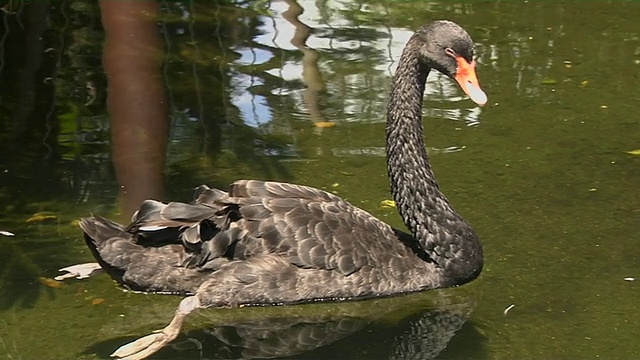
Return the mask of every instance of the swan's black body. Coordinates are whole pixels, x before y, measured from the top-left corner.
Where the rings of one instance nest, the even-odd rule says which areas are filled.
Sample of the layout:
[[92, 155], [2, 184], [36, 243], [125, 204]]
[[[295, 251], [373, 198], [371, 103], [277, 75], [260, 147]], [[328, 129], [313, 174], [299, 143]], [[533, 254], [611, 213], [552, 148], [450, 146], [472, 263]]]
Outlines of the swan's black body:
[[430, 166], [424, 146], [421, 113], [426, 77], [432, 67], [452, 77], [456, 75], [456, 61], [462, 60], [472, 63], [473, 45], [467, 33], [454, 23], [441, 20], [419, 30], [409, 41], [400, 60], [393, 83], [387, 117], [387, 158], [391, 190], [402, 218], [410, 233], [402, 233], [331, 193], [308, 187], [283, 183], [248, 180], [236, 181], [226, 193], [203, 186], [197, 188], [193, 204], [172, 203], [166, 204], [150, 200], [144, 203], [127, 228], [100, 217], [84, 218], [81, 223], [88, 245], [104, 269], [115, 279], [128, 288], [144, 291], [195, 294], [201, 307], [235, 306], [242, 304], [268, 304], [293, 303], [318, 299], [342, 299], [377, 296], [460, 285], [476, 278], [480, 273], [483, 261], [482, 248], [474, 231], [451, 206], [440, 190]]

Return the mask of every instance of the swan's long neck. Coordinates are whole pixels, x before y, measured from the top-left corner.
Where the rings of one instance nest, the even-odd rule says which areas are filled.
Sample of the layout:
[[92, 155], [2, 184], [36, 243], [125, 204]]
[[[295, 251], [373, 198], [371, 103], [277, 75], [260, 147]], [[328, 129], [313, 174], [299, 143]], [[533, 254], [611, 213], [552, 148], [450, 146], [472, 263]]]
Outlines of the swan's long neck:
[[451, 206], [440, 190], [428, 160], [423, 138], [422, 113], [422, 104], [426, 81], [430, 68], [420, 61], [417, 46], [411, 46], [416, 39], [412, 38], [401, 56], [393, 82], [387, 113], [386, 143], [387, 161], [391, 189], [399, 214], [426, 256], [442, 268], [444, 276], [451, 277], [452, 286], [469, 281], [476, 277], [482, 266], [482, 250], [475, 233], [469, 225]]

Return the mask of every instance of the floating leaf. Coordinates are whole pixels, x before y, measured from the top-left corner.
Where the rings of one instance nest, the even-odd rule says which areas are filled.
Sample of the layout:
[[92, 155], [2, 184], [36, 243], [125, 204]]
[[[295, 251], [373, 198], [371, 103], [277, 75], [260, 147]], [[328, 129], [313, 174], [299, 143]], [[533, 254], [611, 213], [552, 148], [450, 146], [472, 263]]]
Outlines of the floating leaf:
[[38, 277], [38, 281], [42, 284], [48, 287], [53, 288], [59, 289], [65, 286], [64, 285], [63, 283], [50, 278], [42, 277]]
[[396, 206], [396, 205], [395, 201], [386, 199], [388, 200], [382, 200], [380, 204], [381, 208], [395, 208]]
[[640, 155], [640, 149], [636, 149], [636, 150], [627, 151], [626, 153], [630, 154], [631, 155]]
[[585, 80], [581, 82], [580, 85], [581, 87], [585, 87], [588, 86], [589, 82], [588, 80]]
[[102, 298], [94, 298], [91, 302], [92, 305], [97, 305], [104, 302], [104, 299]]
[[57, 217], [54, 213], [48, 212], [38, 212], [40, 213], [36, 213], [26, 220], [26, 222], [39, 222], [47, 220], [53, 220], [57, 219]]
[[338, 183], [333, 183], [332, 186], [333, 187], [335, 188], [340, 186], [340, 184]]
[[543, 78], [540, 83], [544, 85], [553, 85], [558, 84], [559, 81], [557, 79], [549, 78]]
[[314, 122], [313, 125], [318, 128], [328, 128], [333, 127], [337, 124], [333, 122], [321, 121], [317, 121], [319, 122]]

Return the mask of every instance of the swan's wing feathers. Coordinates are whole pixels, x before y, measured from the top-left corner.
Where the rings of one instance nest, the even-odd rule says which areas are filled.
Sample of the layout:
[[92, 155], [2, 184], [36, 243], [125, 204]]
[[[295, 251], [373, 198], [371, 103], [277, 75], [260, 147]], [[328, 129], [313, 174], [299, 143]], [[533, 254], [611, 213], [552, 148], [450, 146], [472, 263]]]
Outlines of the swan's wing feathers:
[[148, 221], [152, 221], [156, 220], [160, 218], [160, 213], [164, 208], [167, 204], [154, 200], [145, 200], [141, 205], [138, 211], [135, 212], [132, 217], [132, 222], [129, 228], [134, 228], [135, 224], [143, 223]]
[[241, 180], [233, 183], [229, 191], [230, 199], [239, 205], [239, 212], [243, 221], [237, 224], [247, 232], [236, 246], [235, 256], [239, 258], [247, 258], [263, 253], [277, 253], [286, 254], [292, 264], [305, 268], [336, 270], [347, 276], [358, 270], [368, 261], [367, 250], [363, 245], [372, 234], [366, 234], [362, 226], [369, 226], [367, 219], [372, 217], [368, 213], [356, 208], [336, 195], [311, 187], [279, 182], [268, 182], [253, 180]]
[[264, 185], [265, 182], [256, 180], [238, 180], [231, 184], [228, 192], [230, 197], [243, 198], [262, 198], [267, 197], [267, 192]]
[[211, 204], [222, 203], [228, 200], [229, 196], [228, 193], [218, 189], [212, 189], [205, 185], [201, 185], [195, 189], [194, 194], [194, 199], [193, 203], [198, 204]]
[[[348, 276], [373, 263], [370, 250], [383, 254], [389, 242], [383, 239], [390, 236], [384, 230], [386, 225], [335, 195], [313, 188], [282, 183], [255, 181], [240, 181], [233, 184], [229, 193], [202, 186], [196, 189], [195, 201], [191, 204], [173, 202], [165, 204], [152, 200], [145, 201], [127, 229], [108, 220], [80, 222], [86, 233], [100, 239], [116, 239], [104, 243], [96, 256], [116, 270], [127, 269], [113, 276], [136, 288], [144, 288], [142, 278], [148, 275], [155, 283], [146, 289], [159, 289], [159, 275], [153, 275], [154, 268], [163, 268], [166, 274], [189, 274], [203, 276], [214, 271], [225, 269], [233, 262], [235, 267], [248, 261], [255, 266], [257, 259], [270, 258], [280, 264], [292, 264], [299, 268], [326, 270]], [[166, 288], [176, 290], [178, 282]], [[252, 281], [249, 272], [245, 281]]]
[[195, 209], [191, 211], [181, 205], [192, 206], [187, 204], [175, 203], [165, 204], [161, 202], [153, 200], [145, 200], [138, 211], [134, 215], [132, 219], [132, 223], [127, 227], [127, 231], [132, 233], [159, 230], [170, 227], [177, 227], [185, 225], [190, 225], [194, 222], [189, 221], [189, 217], [194, 217]]
[[202, 230], [201, 223], [208, 219], [215, 219], [217, 209], [209, 205], [189, 204], [174, 202], [167, 204], [152, 200], [146, 200], [134, 216], [133, 221], [127, 228], [128, 232], [135, 235], [134, 242], [144, 246], [161, 246], [167, 244], [182, 242], [189, 250], [197, 250], [202, 242]]
[[271, 216], [272, 212], [270, 209], [266, 208], [262, 202], [256, 202], [252, 203], [248, 202], [239, 208], [240, 215], [241, 213], [242, 218], [249, 220], [256, 221], [268, 219]]
[[[216, 223], [218, 232], [209, 240], [203, 239], [204, 244], [199, 253], [194, 255], [197, 259], [189, 259], [194, 263], [202, 266], [218, 257], [227, 257], [231, 260], [244, 260], [264, 254], [278, 254], [291, 263], [299, 267], [332, 270], [348, 275], [358, 270], [369, 261], [367, 250], [364, 246], [371, 234], [365, 234], [366, 220], [371, 215], [354, 207], [337, 196], [314, 188], [283, 183], [248, 180], [240, 180], [231, 185], [228, 198], [216, 204], [220, 209], [207, 220]], [[197, 241], [197, 230], [187, 230], [186, 242], [191, 243]]]
[[325, 191], [312, 187], [286, 183], [278, 182], [265, 182], [264, 185], [270, 197], [281, 198], [289, 198], [304, 199], [320, 201], [338, 202], [343, 201], [340, 197]]
[[199, 223], [191, 227], [186, 228], [180, 235], [180, 239], [181, 238], [183, 242], [188, 248], [195, 249], [202, 243], [202, 238], [200, 230], [201, 230], [201, 224]]
[[172, 222], [183, 222], [186, 224], [197, 223], [215, 216], [217, 209], [211, 206], [196, 204], [188, 204], [177, 202], [171, 202], [164, 207], [160, 214], [162, 220]]
[[[371, 234], [365, 234], [361, 217], [368, 214], [362, 211], [355, 211], [353, 206], [342, 200], [338, 202], [326, 202], [301, 198], [267, 198], [251, 205], [251, 210], [245, 215], [243, 206], [239, 206], [243, 219], [237, 225], [247, 232], [237, 245], [235, 254], [242, 258], [247, 258], [262, 253], [279, 253], [285, 255], [291, 263], [299, 267], [332, 270], [336, 270], [345, 275], [355, 272], [368, 262], [367, 249], [363, 246]], [[271, 215], [265, 218], [251, 218], [251, 214], [265, 214], [266, 210]], [[255, 210], [264, 207], [259, 211]]]
[[274, 182], [254, 180], [240, 180], [235, 182], [230, 186], [229, 197], [246, 198], [257, 198], [264, 199], [281, 198], [304, 199], [320, 201], [343, 201], [340, 197], [322, 190], [312, 187], [280, 182]]

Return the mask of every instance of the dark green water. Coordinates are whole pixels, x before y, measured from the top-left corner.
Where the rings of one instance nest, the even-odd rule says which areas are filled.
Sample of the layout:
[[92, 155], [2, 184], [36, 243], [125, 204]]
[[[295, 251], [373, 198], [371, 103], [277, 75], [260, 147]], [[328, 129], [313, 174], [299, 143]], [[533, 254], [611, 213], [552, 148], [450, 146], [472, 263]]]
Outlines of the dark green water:
[[[412, 30], [433, 19], [449, 18], [464, 26], [477, 43], [478, 76], [490, 102], [481, 109], [463, 97], [453, 81], [431, 74], [425, 105], [425, 128], [431, 161], [444, 193], [480, 234], [485, 250], [485, 268], [479, 279], [463, 287], [374, 301], [284, 307], [205, 311], [188, 319], [182, 336], [152, 359], [224, 358], [274, 353], [301, 359], [347, 358], [372, 359], [440, 358], [445, 359], [630, 359], [640, 357], [638, 300], [640, 279], [640, 194], [640, 156], [627, 153], [640, 148], [638, 105], [640, 101], [640, 2], [622, 1], [596, 2], [299, 2], [305, 12], [297, 18], [314, 32], [296, 22], [293, 2], [215, 4], [203, 1], [166, 4], [160, 23], [165, 64], [161, 69], [171, 123], [163, 198], [189, 201], [191, 189], [202, 183], [223, 187], [235, 179], [251, 177], [295, 182], [331, 190], [396, 226], [402, 225], [394, 210], [379, 206], [389, 196], [384, 157], [384, 112], [390, 78], [402, 46]], [[124, 216], [111, 154], [105, 78], [101, 64], [103, 35], [98, 7], [78, 0], [53, 6], [41, 3], [7, 5], [1, 17], [0, 62], [0, 230], [14, 232], [14, 237], [0, 236], [0, 359], [103, 359], [118, 346], [166, 325], [179, 301], [179, 297], [122, 293], [105, 275], [82, 281], [71, 280], [60, 288], [45, 286], [38, 278], [53, 278], [58, 268], [92, 259], [73, 220], [92, 212], [116, 218]], [[244, 334], [260, 338], [260, 351], [243, 352], [233, 345]], [[291, 340], [312, 332], [317, 335], [307, 348]]]

